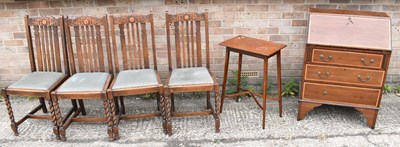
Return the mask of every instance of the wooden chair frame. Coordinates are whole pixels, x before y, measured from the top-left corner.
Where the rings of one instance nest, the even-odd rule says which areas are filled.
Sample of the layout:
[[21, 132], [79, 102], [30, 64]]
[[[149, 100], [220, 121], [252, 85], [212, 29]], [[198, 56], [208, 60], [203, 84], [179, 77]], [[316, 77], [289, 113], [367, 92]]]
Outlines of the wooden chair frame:
[[[105, 84], [101, 92], [95, 92], [91, 91], [83, 92], [68, 92], [58, 93], [59, 88], [52, 93], [52, 98], [54, 102], [55, 116], [60, 130], [55, 134], [59, 136], [64, 142], [66, 139], [65, 132], [72, 122], [107, 122], [108, 126], [107, 132], [110, 140], [114, 140], [115, 138], [112, 131], [113, 124], [112, 115], [115, 114], [115, 106], [113, 100], [107, 98], [106, 91], [112, 79], [113, 67], [112, 63], [107, 16], [99, 18], [90, 16], [84, 16], [73, 19], [68, 19], [64, 22], [66, 34], [66, 39], [70, 65], [71, 75], [76, 73], [101, 72], [105, 72], [102, 37], [105, 37], [108, 67], [108, 76]], [[84, 118], [77, 118], [79, 114], [86, 115], [85, 108], [82, 99], [101, 99], [103, 102], [106, 117]], [[77, 99], [81, 102], [79, 108], [75, 103], [73, 106], [63, 118], [59, 109], [58, 99]], [[75, 33], [75, 41], [78, 64], [78, 70], [77, 72], [74, 55], [74, 48], [72, 44], [72, 39], [70, 27], [74, 29]], [[104, 28], [105, 35], [101, 36], [101, 27]]]
[[[163, 86], [157, 68], [157, 57], [155, 45], [154, 25], [153, 14], [151, 13], [148, 15], [131, 15], [116, 17], [110, 15], [110, 20], [113, 52], [115, 72], [115, 78], [107, 92], [109, 99], [114, 99], [118, 114], [114, 119], [114, 126], [113, 131], [116, 137], [119, 138], [118, 124], [120, 120], [124, 120], [153, 117], [163, 116], [163, 127], [165, 132], [165, 124], [163, 112], [165, 111], [164, 107]], [[118, 73], [122, 70], [131, 70], [150, 69], [149, 58], [149, 49], [148, 45], [146, 24], [150, 24], [151, 45], [153, 57], [153, 63], [157, 78], [158, 85], [154, 86], [136, 87], [120, 89], [112, 89], [118, 77]], [[122, 114], [125, 114], [125, 108], [123, 98], [123, 96], [142, 94], [146, 94], [149, 93], [155, 93], [157, 97], [157, 109], [162, 112], [131, 115], [127, 115], [123, 116]], [[120, 70], [120, 62], [118, 56], [118, 52], [115, 26], [118, 26], [119, 31], [122, 55], [122, 62], [123, 68]], [[121, 106], [119, 108], [119, 101]]]
[[[69, 75], [68, 63], [65, 42], [63, 22], [63, 16], [57, 19], [50, 17], [42, 17], [30, 18], [27, 14], [24, 19], [26, 35], [28, 46], [29, 55], [31, 71], [34, 72], [38, 71], [57, 72], [63, 73], [62, 69], [64, 68], [64, 75], [47, 90], [38, 90], [15, 88], [10, 88], [6, 87], [2, 89], [2, 95], [5, 101], [11, 123], [11, 127], [15, 136], [19, 136], [18, 127], [20, 125], [29, 118], [36, 119], [41, 119], [52, 120], [54, 125], [54, 131], [57, 132], [58, 128], [56, 124], [56, 120], [50, 115], [35, 115], [41, 108], [44, 114], [48, 112], [45, 101], [48, 101], [49, 108], [52, 114], [54, 110], [53, 106], [53, 102], [51, 99], [50, 92], [59, 86]], [[16, 122], [14, 116], [9, 96], [13, 95], [18, 96], [28, 96], [39, 97], [40, 104], [32, 110], [20, 120]], [[35, 42], [32, 41], [32, 35], [31, 31], [33, 28], [34, 32]], [[62, 68], [62, 61], [64, 65]], [[63, 56], [63, 61], [62, 60], [61, 56]]]
[[[206, 67], [213, 80], [213, 84], [184, 85], [169, 86], [170, 76], [168, 76], [167, 81], [164, 87], [164, 94], [166, 98], [165, 103], [166, 111], [167, 133], [172, 136], [172, 128], [171, 117], [178, 117], [200, 115], [213, 115], [215, 120], [215, 129], [218, 134], [220, 126], [220, 119], [219, 112], [221, 100], [219, 89], [219, 85], [215, 77], [210, 70], [210, 56], [209, 45], [208, 14], [207, 9], [205, 12], [200, 14], [192, 12], [182, 13], [171, 15], [166, 12], [166, 22], [168, 57], [168, 62], [170, 74], [171, 74], [173, 69], [172, 60], [171, 42], [170, 35], [171, 35], [170, 26], [172, 24], [175, 30], [174, 34], [175, 38], [176, 64], [176, 68], [197, 67], [203, 67], [202, 63], [201, 32], [201, 21], [203, 21], [205, 26], [204, 34], [205, 38]], [[176, 112], [174, 102], [174, 93], [189, 92], [198, 92], [201, 91], [207, 91], [207, 98], [206, 107], [211, 110], [196, 112]], [[211, 107], [210, 96], [210, 91], [215, 91], [215, 108]], [[178, 35], [182, 32], [182, 36]], [[182, 53], [182, 60], [181, 57], [181, 51]], [[183, 29], [179, 29], [181, 26]]]

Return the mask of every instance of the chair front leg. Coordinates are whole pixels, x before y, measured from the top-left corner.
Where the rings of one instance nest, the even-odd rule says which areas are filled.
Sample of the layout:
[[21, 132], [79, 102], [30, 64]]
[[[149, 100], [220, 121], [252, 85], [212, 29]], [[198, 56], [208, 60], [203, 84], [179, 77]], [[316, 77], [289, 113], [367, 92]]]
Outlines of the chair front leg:
[[56, 120], [57, 126], [58, 127], [53, 127], [53, 132], [56, 136], [58, 140], [59, 139], [63, 141], [66, 141], [66, 135], [65, 130], [63, 126], [63, 118], [61, 114], [61, 112], [56, 94], [52, 94], [51, 97], [53, 104], [54, 110], [54, 116]]
[[219, 87], [217, 84], [215, 87], [215, 107], [214, 111], [215, 123], [215, 129], [216, 133], [219, 133], [220, 131], [220, 114], [221, 110], [220, 112], [221, 100], [221, 96], [219, 91]]
[[168, 131], [166, 125], [167, 127], [166, 117], [166, 113], [165, 102], [166, 96], [163, 95], [165, 94], [159, 94], [157, 95], [161, 97], [156, 97], [158, 98], [160, 103], [159, 102], [159, 107], [161, 114], [162, 120], [162, 124], [163, 130], [165, 134], [168, 134]]
[[60, 136], [57, 134], [59, 134], [58, 130], [59, 132], [59, 127], [57, 125], [57, 119], [55, 114], [53, 101], [52, 101], [50, 97], [50, 100], [48, 102], [50, 112], [52, 117], [53, 127], [53, 132], [56, 136], [57, 139], [60, 140]]
[[109, 138], [110, 141], [115, 140], [114, 135], [112, 129], [113, 131], [113, 121], [112, 116], [111, 114], [113, 109], [115, 112], [115, 106], [111, 106], [111, 103], [114, 103], [114, 100], [111, 101], [109, 100], [113, 98], [107, 98], [105, 95], [103, 98], [104, 112], [104, 114], [107, 119], [107, 124], [108, 126], [107, 131]]
[[169, 136], [173, 135], [172, 134], [172, 127], [171, 116], [172, 118], [171, 109], [170, 97], [170, 95], [172, 99], [172, 97], [171, 93], [170, 93], [168, 88], [163, 88], [167, 90], [164, 91], [164, 96], [165, 96], [164, 100], [165, 106], [165, 117], [166, 125], [165, 123], [166, 127], [165, 125], [167, 131], [166, 131]]
[[7, 95], [5, 90], [2, 90], [2, 95], [4, 99], [7, 109], [9, 117], [11, 124], [11, 126], [10, 124], [12, 130], [13, 130], [15, 136], [18, 136], [19, 135], [18, 130], [18, 125], [16, 124], [12, 108], [9, 98], [9, 95]]

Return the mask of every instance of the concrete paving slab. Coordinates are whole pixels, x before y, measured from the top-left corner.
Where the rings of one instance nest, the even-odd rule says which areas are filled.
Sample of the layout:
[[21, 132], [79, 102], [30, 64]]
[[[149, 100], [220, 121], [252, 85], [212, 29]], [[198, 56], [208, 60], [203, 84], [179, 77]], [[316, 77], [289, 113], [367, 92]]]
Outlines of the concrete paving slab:
[[[296, 98], [288, 97], [284, 98], [283, 107], [284, 116], [280, 118], [278, 112], [278, 102], [268, 100], [267, 109], [266, 130], [261, 129], [261, 111], [251, 98], [245, 98], [240, 102], [230, 99], [225, 100], [224, 111], [221, 115], [221, 133], [214, 133], [214, 120], [212, 116], [200, 117], [188, 117], [172, 118], [174, 136], [167, 136], [162, 133], [161, 118], [152, 118], [122, 121], [119, 126], [121, 139], [110, 143], [107, 139], [106, 128], [106, 123], [73, 123], [67, 131], [67, 142], [58, 141], [52, 133], [52, 123], [48, 121], [29, 119], [19, 127], [20, 136], [14, 136], [9, 125], [9, 121], [4, 102], [0, 102], [0, 146], [117, 146], [234, 146], [400, 146], [400, 98], [393, 95], [385, 95], [382, 100], [381, 107], [375, 129], [370, 129], [361, 113], [352, 108], [341, 107], [324, 105], [313, 110], [301, 121], [296, 120], [298, 103]], [[205, 109], [205, 96], [183, 95], [176, 95], [176, 107], [178, 111], [188, 111]], [[125, 101], [128, 113], [156, 112], [156, 101], [152, 99], [143, 99], [129, 96]], [[40, 102], [33, 100], [28, 100], [24, 98], [13, 98], [12, 102], [16, 118], [19, 118]], [[103, 106], [100, 101], [85, 101], [88, 116], [102, 116]], [[69, 101], [61, 101], [61, 108], [64, 114], [70, 106]]]

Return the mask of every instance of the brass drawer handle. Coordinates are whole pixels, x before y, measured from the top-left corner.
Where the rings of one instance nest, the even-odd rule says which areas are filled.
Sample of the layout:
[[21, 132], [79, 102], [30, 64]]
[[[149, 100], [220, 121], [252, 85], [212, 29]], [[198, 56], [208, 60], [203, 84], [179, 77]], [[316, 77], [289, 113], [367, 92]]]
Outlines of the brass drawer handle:
[[374, 59], [370, 59], [369, 62], [369, 64], [366, 63], [365, 58], [361, 58], [361, 63], [362, 61], [363, 65], [369, 66], [373, 64], [375, 61]]
[[370, 80], [371, 77], [367, 75], [365, 79], [362, 79], [362, 75], [360, 74], [358, 74], [358, 80], [362, 82], [366, 82]]
[[323, 91], [323, 95], [327, 95], [329, 93], [327, 91]]
[[322, 72], [317, 72], [318, 76], [323, 79], [325, 79], [329, 77], [330, 76], [330, 72], [326, 72], [325, 74], [320, 73]]
[[329, 58], [325, 59], [324, 60], [324, 55], [321, 54], [320, 57], [321, 61], [326, 62], [328, 62], [333, 59], [333, 56], [331, 55], [327, 57]]

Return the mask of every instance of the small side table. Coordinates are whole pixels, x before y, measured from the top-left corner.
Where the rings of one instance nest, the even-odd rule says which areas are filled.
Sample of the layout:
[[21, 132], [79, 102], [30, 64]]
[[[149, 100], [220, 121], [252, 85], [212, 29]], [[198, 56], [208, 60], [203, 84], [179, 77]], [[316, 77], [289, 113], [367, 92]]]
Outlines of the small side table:
[[[226, 46], [226, 55], [225, 60], [223, 80], [222, 93], [222, 100], [220, 110], [221, 114], [222, 113], [224, 101], [225, 97], [236, 97], [240, 95], [247, 94], [253, 97], [253, 98], [262, 111], [262, 128], [265, 129], [266, 104], [266, 100], [275, 100], [279, 101], [279, 114], [282, 118], [282, 107], [281, 84], [281, 49], [286, 48], [286, 45], [249, 37], [241, 36], [235, 37], [220, 43], [221, 46]], [[241, 69], [242, 62], [242, 58], [243, 54], [263, 59], [264, 61], [263, 71], [264, 75], [263, 82], [263, 94], [256, 93], [240, 87]], [[225, 94], [230, 54], [231, 51], [239, 54], [237, 82], [236, 94], [227, 95]], [[278, 93], [278, 97], [276, 98], [267, 97], [267, 93], [268, 75], [268, 59], [275, 55], [277, 56], [277, 71]], [[263, 98], [263, 102], [262, 106], [255, 97], [259, 97]]]

